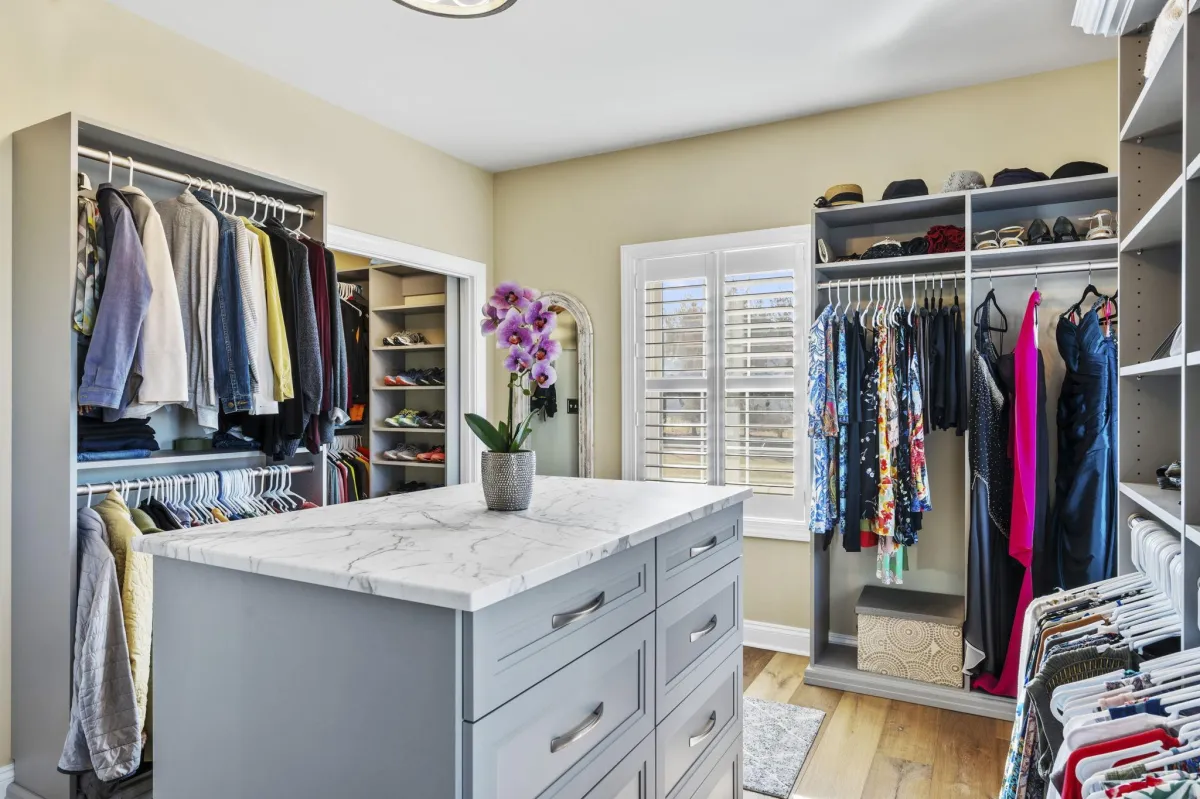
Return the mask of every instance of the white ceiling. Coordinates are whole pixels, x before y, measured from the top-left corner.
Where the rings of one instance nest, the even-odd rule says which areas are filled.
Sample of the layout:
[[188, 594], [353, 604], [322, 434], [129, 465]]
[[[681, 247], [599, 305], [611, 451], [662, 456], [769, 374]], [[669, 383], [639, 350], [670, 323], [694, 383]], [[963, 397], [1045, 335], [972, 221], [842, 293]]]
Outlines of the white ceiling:
[[[111, 0], [118, 5], [277, 78], [483, 168], [499, 171], [1071, 66], [1116, 57], [1116, 41], [1087, 36], [1069, 26], [1073, 0], [520, 0], [507, 12], [481, 19], [449, 19], [420, 14], [389, 0]], [[996, 109], [997, 114], [1023, 113], [1038, 105], [1087, 100], [1060, 97], [1049, 82], [1021, 108]]]

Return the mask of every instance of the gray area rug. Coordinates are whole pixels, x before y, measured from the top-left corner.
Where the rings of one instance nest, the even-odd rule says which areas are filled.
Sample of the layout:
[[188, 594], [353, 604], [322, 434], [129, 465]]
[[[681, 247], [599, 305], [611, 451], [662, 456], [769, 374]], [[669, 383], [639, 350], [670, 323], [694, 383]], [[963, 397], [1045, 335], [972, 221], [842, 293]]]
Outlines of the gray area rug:
[[826, 712], [817, 709], [750, 698], [743, 698], [743, 756], [744, 786], [746, 790], [782, 799], [788, 799], [819, 731]]

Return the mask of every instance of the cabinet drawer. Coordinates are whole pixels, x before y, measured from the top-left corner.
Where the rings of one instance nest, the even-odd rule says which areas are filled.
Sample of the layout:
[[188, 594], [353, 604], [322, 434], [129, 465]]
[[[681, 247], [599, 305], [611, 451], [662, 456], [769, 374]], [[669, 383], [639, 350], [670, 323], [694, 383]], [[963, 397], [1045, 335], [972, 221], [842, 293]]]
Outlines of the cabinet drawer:
[[654, 617], [648, 617], [615, 636], [476, 723], [464, 722], [464, 797], [471, 799], [509, 799], [553, 795], [586, 769], [595, 768], [600, 774], [612, 769], [653, 727]]
[[725, 659], [734, 648], [740, 648], [743, 636], [742, 587], [742, 560], [738, 558], [661, 607], [657, 612], [656, 711], [660, 720], [667, 715], [706, 678], [718, 661]]
[[740, 650], [730, 656], [660, 724], [656, 731], [658, 797], [674, 799], [684, 795], [681, 789], [683, 781], [691, 777], [708, 756], [719, 750], [719, 743], [741, 725], [742, 659]]
[[655, 542], [657, 549], [657, 577], [658, 605], [662, 605], [741, 555], [743, 530], [742, 508], [739, 504], [661, 536]]
[[731, 743], [718, 749], [681, 788], [680, 799], [743, 799], [743, 772], [742, 768], [743, 742], [740, 730]]
[[605, 775], [602, 771], [590, 768], [585, 770], [560, 792], [545, 796], [538, 799], [654, 799], [655, 783], [654, 777], [655, 757], [655, 744], [653, 732], [636, 746], [618, 765]]
[[479, 611], [464, 615], [464, 721], [477, 721], [513, 697], [532, 686], [653, 611], [655, 606], [654, 542], [647, 542]]

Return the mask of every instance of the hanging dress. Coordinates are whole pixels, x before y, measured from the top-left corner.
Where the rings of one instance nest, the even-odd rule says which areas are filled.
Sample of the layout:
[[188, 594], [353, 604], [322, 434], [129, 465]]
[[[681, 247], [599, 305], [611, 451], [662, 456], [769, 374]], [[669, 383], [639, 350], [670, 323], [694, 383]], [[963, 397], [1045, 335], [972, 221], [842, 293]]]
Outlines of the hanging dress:
[[975, 347], [972, 354], [971, 386], [969, 407], [971, 484], [966, 617], [964, 628], [964, 670], [969, 673], [999, 676], [1004, 663], [1022, 577], [1021, 564], [1008, 555], [1008, 538], [1012, 507], [1012, 464], [1008, 452], [1010, 420], [1006, 397], [1011, 393], [1011, 386], [1004, 385], [1000, 370], [1001, 358], [988, 336], [992, 332], [987, 299], [976, 313]]
[[829, 442], [826, 429], [826, 342], [831, 309], [827, 307], [810, 326], [808, 346], [808, 379], [807, 428], [811, 449], [810, 497], [811, 501], [809, 520], [811, 534], [822, 535], [829, 531], [834, 517], [834, 510], [830, 505], [830, 493], [828, 481], [830, 461]]
[[[1039, 406], [1045, 406], [1044, 369], [1037, 343], [1037, 309], [1042, 295], [1036, 289], [1030, 296], [1013, 355], [1015, 385], [1010, 446], [1013, 457], [1013, 501], [1008, 546], [1008, 554], [1020, 563], [1023, 573], [1002, 670], [998, 679], [985, 673], [974, 680], [974, 687], [996, 695], [1016, 697], [1024, 613], [1032, 597], [1032, 563], [1040, 509], [1044, 517], [1045, 503], [1039, 498], [1039, 478], [1043, 469], [1040, 457], [1046, 446], [1043, 424], [1039, 424]], [[1042, 489], [1048, 489], [1048, 483], [1042, 483]]]
[[1117, 368], [1116, 340], [1104, 334], [1095, 308], [1084, 314], [1077, 324], [1065, 313], [1059, 320], [1056, 331], [1057, 344], [1066, 367], [1057, 413], [1058, 445], [1055, 503], [1047, 537], [1048, 561], [1042, 581], [1035, 578], [1035, 592], [1047, 593], [1057, 587], [1069, 589], [1116, 576], [1117, 560], [1117, 476], [1114, 468], [1116, 443], [1113, 433], [1117, 411], [1117, 398], [1112, 395], [1113, 375]]

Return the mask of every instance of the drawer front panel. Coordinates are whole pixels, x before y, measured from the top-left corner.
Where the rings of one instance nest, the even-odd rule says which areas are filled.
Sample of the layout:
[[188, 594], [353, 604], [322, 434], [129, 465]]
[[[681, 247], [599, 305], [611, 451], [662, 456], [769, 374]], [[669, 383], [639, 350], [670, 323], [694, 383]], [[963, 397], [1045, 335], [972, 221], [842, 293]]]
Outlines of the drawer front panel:
[[662, 719], [708, 675], [718, 659], [725, 659], [733, 647], [740, 647], [743, 635], [742, 588], [742, 562], [739, 558], [690, 588], [659, 609], [657, 615], [657, 664], [656, 687], [658, 694], [657, 716]]
[[744, 794], [742, 762], [743, 752], [743, 740], [739, 730], [729, 745], [724, 745], [708, 760], [703, 764], [681, 789], [679, 799], [742, 799]]
[[513, 697], [532, 686], [653, 611], [655, 606], [654, 543], [648, 542], [474, 613], [464, 615], [464, 721], [477, 721]]
[[681, 783], [692, 774], [705, 759], [719, 749], [718, 745], [734, 729], [740, 729], [741, 716], [742, 662], [740, 649], [727, 659], [659, 725], [656, 732], [659, 793], [661, 797], [675, 797], [681, 795]]
[[655, 744], [653, 732], [644, 738], [617, 766], [607, 773], [595, 768], [587, 768], [559, 792], [543, 796], [538, 799], [654, 799], [655, 783], [654, 777], [655, 759]]
[[464, 724], [464, 796], [474, 799], [508, 799], [512, 797], [535, 797], [561, 790], [587, 768], [610, 770], [653, 728], [654, 618], [645, 618], [477, 722]]
[[656, 538], [657, 554], [657, 575], [658, 605], [662, 605], [705, 578], [741, 555], [743, 531], [742, 508], [739, 504]]

